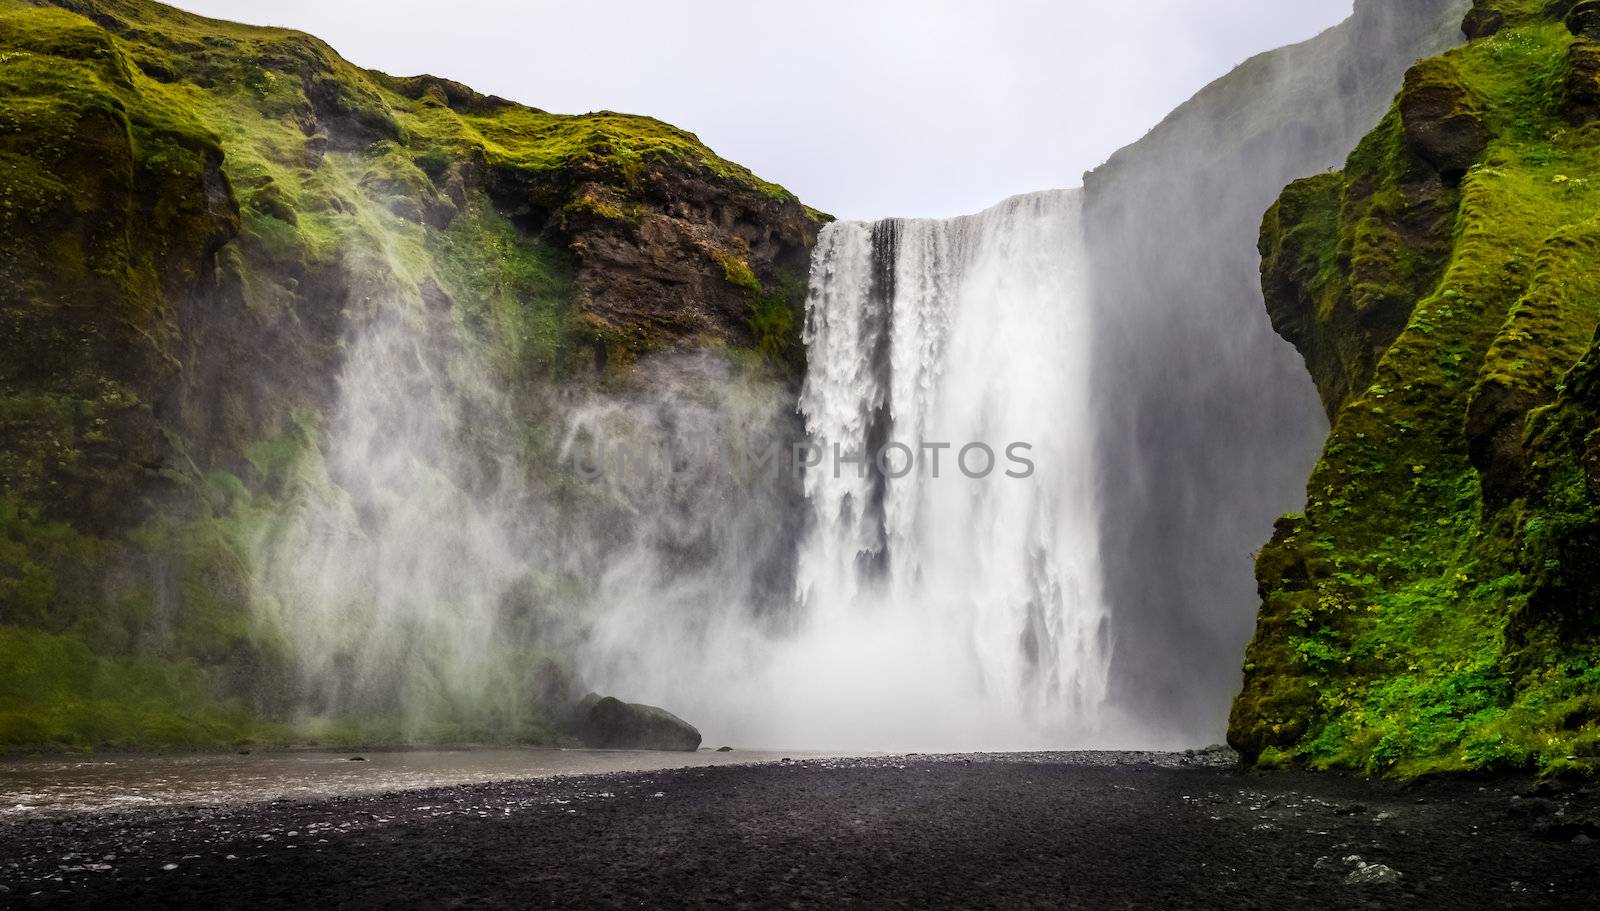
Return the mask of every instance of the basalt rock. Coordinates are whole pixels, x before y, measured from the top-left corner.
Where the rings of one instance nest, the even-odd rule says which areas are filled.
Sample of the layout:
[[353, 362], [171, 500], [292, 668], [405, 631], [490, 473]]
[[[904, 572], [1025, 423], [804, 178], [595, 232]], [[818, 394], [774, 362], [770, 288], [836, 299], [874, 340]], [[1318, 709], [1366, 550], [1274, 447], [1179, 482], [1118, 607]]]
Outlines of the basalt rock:
[[[1600, 43], [1590, 38], [1582, 38], [1573, 42], [1568, 51], [1563, 82], [1564, 92], [1563, 105], [1569, 122], [1580, 125], [1600, 118]], [[1600, 7], [1596, 7], [1596, 14], [1600, 17]]]
[[1600, 39], [1600, 3], [1595, 0], [1581, 0], [1571, 6], [1565, 17], [1565, 23], [1572, 35], [1592, 39]]
[[1419, 64], [1407, 73], [1398, 105], [1408, 147], [1448, 183], [1458, 183], [1469, 167], [1476, 162], [1488, 143], [1489, 137], [1478, 102], [1447, 60], [1435, 58]]
[[694, 726], [663, 709], [650, 705], [626, 703], [613, 697], [586, 699], [587, 707], [580, 735], [583, 745], [590, 748], [677, 751], [696, 751], [703, 738]]
[[1463, 32], [1467, 38], [1473, 40], [1491, 36], [1498, 32], [1505, 26], [1506, 18], [1503, 12], [1491, 6], [1479, 4], [1469, 11], [1463, 23]]

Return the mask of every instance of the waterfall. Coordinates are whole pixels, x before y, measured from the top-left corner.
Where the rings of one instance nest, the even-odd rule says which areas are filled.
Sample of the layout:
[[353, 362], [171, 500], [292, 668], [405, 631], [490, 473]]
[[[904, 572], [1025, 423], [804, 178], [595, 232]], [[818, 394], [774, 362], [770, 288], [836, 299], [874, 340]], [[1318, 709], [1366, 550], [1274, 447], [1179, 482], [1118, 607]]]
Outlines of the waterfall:
[[[404, 739], [533, 736], [588, 687], [666, 706], [699, 723], [711, 741], [760, 746], [848, 749], [985, 749], [1104, 745], [1110, 629], [1100, 593], [1088, 393], [1087, 296], [1078, 192], [1049, 192], [1018, 197], [970, 218], [833, 224], [824, 230], [813, 259], [805, 338], [809, 366], [799, 398], [769, 374], [713, 353], [650, 357], [620, 381], [510, 395], [447, 306], [430, 304], [415, 276], [375, 280], [368, 309], [351, 325], [335, 406], [307, 436], [290, 483], [295, 509], [263, 530], [257, 552], [261, 614], [302, 668], [304, 717], [375, 721]], [[802, 469], [776, 460], [755, 471], [749, 455], [797, 452]]]
[[1090, 426], [1088, 313], [1079, 192], [1053, 191], [1015, 197], [977, 216], [835, 224], [823, 230], [813, 261], [806, 338], [809, 368], [799, 403], [819, 461], [804, 477], [812, 523], [798, 553], [797, 593], [801, 619], [794, 681], [839, 727], [820, 735], [925, 747], [1066, 746], [1101, 731], [1111, 644], [1100, 589]]
[[[813, 257], [805, 337], [809, 365], [798, 403], [804, 428], [793, 426], [782, 390], [682, 357], [654, 363], [633, 394], [604, 396], [576, 411], [569, 427], [613, 452], [668, 454], [594, 481], [627, 507], [628, 541], [607, 546], [582, 656], [586, 678], [673, 708], [702, 726], [710, 742], [793, 748], [930, 750], [1086, 747], [1127, 742], [1106, 701], [1111, 644], [1101, 595], [1088, 394], [1088, 314], [1078, 192], [1048, 192], [1018, 197], [970, 218], [832, 224], [823, 230]], [[775, 446], [804, 470], [748, 475], [735, 455]]]

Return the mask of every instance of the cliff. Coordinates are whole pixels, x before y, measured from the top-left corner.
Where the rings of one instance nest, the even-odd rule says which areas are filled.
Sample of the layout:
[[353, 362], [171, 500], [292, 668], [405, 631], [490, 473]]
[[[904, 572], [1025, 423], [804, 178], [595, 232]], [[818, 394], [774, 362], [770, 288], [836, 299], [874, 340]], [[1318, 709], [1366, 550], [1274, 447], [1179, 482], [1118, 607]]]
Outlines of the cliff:
[[1600, 747], [1600, 357], [1594, 334], [1600, 319], [1600, 237], [1594, 215], [1600, 176], [1600, 4], [1538, 0], [1478, 0], [1465, 21], [1471, 43], [1413, 66], [1387, 116], [1338, 171], [1293, 183], [1267, 214], [1261, 235], [1262, 281], [1273, 326], [1302, 352], [1333, 427], [1310, 481], [1304, 514], [1284, 516], [1255, 564], [1262, 608], [1230, 725], [1230, 740], [1250, 761], [1406, 775], [1455, 770], [1593, 771]]
[[1251, 558], [1281, 512], [1300, 508], [1307, 476], [1327, 428], [1315, 392], [1295, 351], [1274, 334], [1263, 308], [1255, 244], [1263, 211], [1290, 180], [1337, 166], [1382, 117], [1412, 63], [1457, 44], [1468, 0], [1362, 0], [1346, 22], [1306, 42], [1256, 56], [1204, 89], [1141, 139], [1086, 176], [1086, 234], [1096, 295], [1093, 310], [1098, 408], [1093, 428], [1100, 478], [1102, 559], [1114, 634], [1113, 687], [1130, 715], [1176, 746], [1211, 741], [1225, 725], [1228, 700], [1238, 691], [1238, 659], [1252, 631], [1254, 591]]
[[145, 0], [0, 1], [0, 334], [0, 698], [0, 744], [201, 743], [237, 736], [285, 704], [296, 682], [279, 641], [251, 621], [248, 605], [259, 576], [249, 553], [267, 521], [303, 493], [302, 456], [315, 453], [355, 334], [386, 319], [403, 319], [433, 339], [441, 373], [465, 350], [489, 364], [514, 399], [499, 424], [528, 421], [543, 385], [600, 386], [623, 379], [639, 356], [668, 349], [721, 349], [781, 379], [795, 377], [803, 357], [798, 337], [809, 252], [824, 216], [706, 148], [691, 134], [645, 117], [609, 113], [553, 115], [431, 76], [397, 78], [353, 66], [310, 35], [210, 20]]

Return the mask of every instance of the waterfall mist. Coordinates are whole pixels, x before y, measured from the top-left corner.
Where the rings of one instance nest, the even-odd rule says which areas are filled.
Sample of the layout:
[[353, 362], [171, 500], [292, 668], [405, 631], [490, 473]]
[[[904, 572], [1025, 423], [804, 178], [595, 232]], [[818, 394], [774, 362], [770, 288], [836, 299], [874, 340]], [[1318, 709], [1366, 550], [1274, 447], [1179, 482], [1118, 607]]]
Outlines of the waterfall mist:
[[523, 464], [525, 443], [502, 385], [455, 327], [450, 313], [429, 305], [382, 248], [359, 273], [368, 307], [349, 329], [334, 405], [298, 455], [291, 511], [263, 530], [257, 549], [259, 615], [284, 641], [304, 681], [300, 712], [310, 718], [373, 721], [392, 735], [406, 739], [483, 738], [524, 735], [537, 724], [543, 662], [538, 650], [549, 606], [542, 596], [557, 568]]
[[[647, 360], [615, 383], [588, 378], [516, 386], [499, 373], [447, 299], [423, 291], [381, 239], [353, 276], [367, 305], [350, 321], [333, 404], [320, 421], [311, 421], [295, 459], [291, 509], [261, 529], [255, 549], [258, 619], [280, 639], [302, 680], [294, 710], [302, 720], [362, 724], [364, 730], [405, 740], [545, 739], [589, 688], [708, 713], [704, 694], [733, 686], [760, 666], [766, 635], [788, 622], [795, 540], [802, 516], [796, 477], [744, 473], [739, 456], [762, 444], [799, 438], [791, 391], [769, 375], [714, 353], [670, 354]], [[738, 731], [737, 716], [708, 715], [708, 731]]]

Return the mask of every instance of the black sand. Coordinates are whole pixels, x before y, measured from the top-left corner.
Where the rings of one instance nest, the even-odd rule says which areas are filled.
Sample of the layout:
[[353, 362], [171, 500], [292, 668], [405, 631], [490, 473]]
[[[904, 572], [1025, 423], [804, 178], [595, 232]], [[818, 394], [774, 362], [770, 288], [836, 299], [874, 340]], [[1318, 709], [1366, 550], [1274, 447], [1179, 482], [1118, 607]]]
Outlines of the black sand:
[[1330, 776], [1244, 774], [1197, 757], [1144, 754], [1038, 754], [1025, 756], [910, 757], [709, 768], [458, 787], [321, 801], [168, 808], [142, 813], [32, 817], [0, 824], [0, 904], [30, 907], [930, 908], [1600, 908], [1600, 796], [1589, 790], [1530, 788], [1516, 782], [1445, 782], [1406, 786]]

